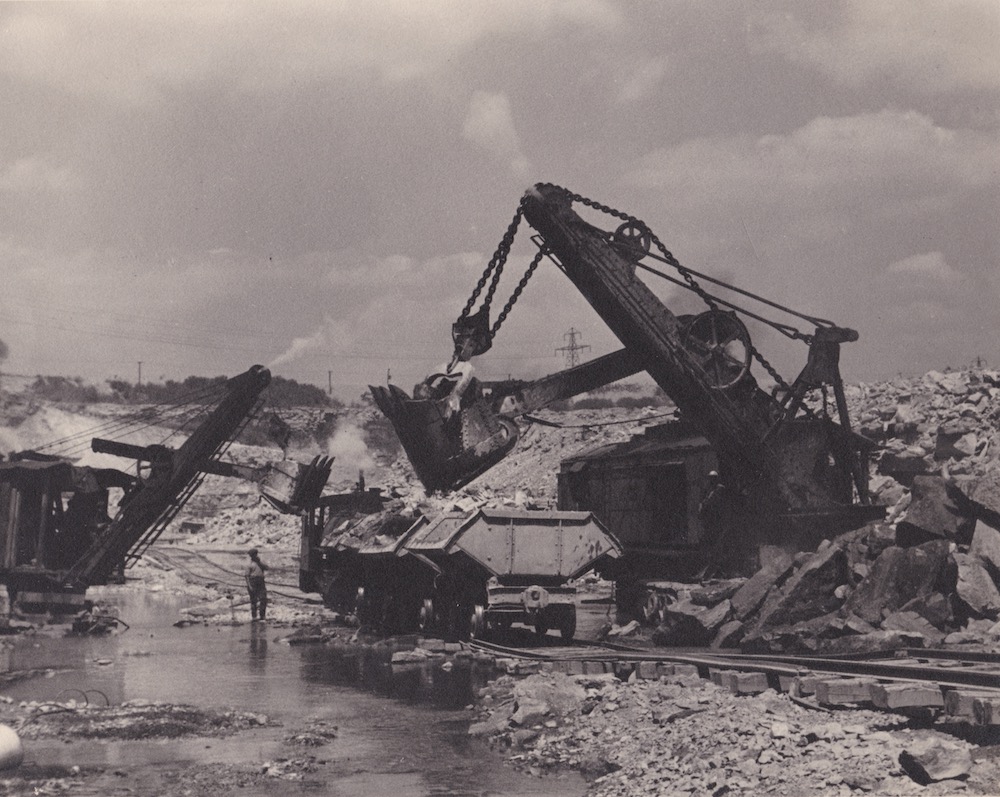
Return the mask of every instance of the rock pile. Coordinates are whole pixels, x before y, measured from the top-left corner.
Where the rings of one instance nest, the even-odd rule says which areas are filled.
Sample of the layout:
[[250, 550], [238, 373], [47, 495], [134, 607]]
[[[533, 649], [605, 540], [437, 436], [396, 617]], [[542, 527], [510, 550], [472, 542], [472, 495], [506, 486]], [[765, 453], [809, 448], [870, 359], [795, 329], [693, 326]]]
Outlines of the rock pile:
[[761, 550], [761, 569], [747, 581], [736, 580], [698, 587], [672, 585], [677, 598], [647, 605], [647, 616], [660, 625], [654, 639], [662, 644], [740, 646], [748, 650], [844, 652], [947, 643], [987, 642], [1000, 636], [1000, 372], [981, 370], [949, 373], [930, 372], [920, 379], [854, 387], [847, 392], [851, 411], [862, 432], [884, 446], [876, 462], [872, 483], [877, 499], [890, 507], [886, 523], [871, 524], [823, 543], [816, 551], [796, 554], [775, 547]]
[[956, 477], [979, 475], [996, 466], [1000, 439], [1000, 371], [978, 369], [960, 372], [929, 372], [921, 378], [855, 386], [847, 390], [849, 412], [860, 432], [885, 446], [878, 463], [878, 471], [908, 487], [915, 475], [943, 473]]
[[874, 523], [823, 542], [815, 552], [795, 553], [769, 546], [761, 550], [762, 567], [753, 577], [699, 585], [673, 585], [674, 600], [647, 608], [647, 615], [660, 625], [653, 639], [660, 644], [738, 646], [751, 651], [850, 652], [995, 640], [1000, 637], [1000, 537], [997, 471], [958, 483], [939, 476], [916, 476], [908, 492], [909, 504], [891, 523]]
[[834, 715], [804, 709], [786, 696], [768, 690], [756, 696], [738, 696], [707, 681], [682, 675], [626, 684], [612, 676], [543, 673], [520, 679], [504, 676], [480, 691], [480, 721], [471, 726], [470, 733], [509, 748], [512, 763], [540, 776], [564, 766], [580, 770], [593, 780], [588, 795], [787, 795], [910, 794], [995, 793], [998, 766], [993, 759], [975, 760], [972, 746], [931, 730], [912, 728], [904, 718], [862, 710]]

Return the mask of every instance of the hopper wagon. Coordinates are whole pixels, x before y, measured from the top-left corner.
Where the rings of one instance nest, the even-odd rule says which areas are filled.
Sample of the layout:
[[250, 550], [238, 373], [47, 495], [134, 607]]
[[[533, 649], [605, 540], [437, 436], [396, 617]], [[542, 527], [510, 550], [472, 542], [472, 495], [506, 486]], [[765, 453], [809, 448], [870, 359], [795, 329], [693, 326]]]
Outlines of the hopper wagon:
[[620, 558], [623, 547], [591, 512], [480, 509], [470, 514], [447, 513], [435, 518], [418, 518], [398, 547], [396, 557], [416, 559], [434, 572], [433, 589], [422, 598], [418, 619], [421, 629], [441, 631], [450, 636], [481, 637], [493, 631], [504, 631], [516, 622], [531, 626], [540, 636], [555, 628], [565, 640], [573, 638], [576, 627], [576, 589], [570, 582], [592, 569], [599, 569]]

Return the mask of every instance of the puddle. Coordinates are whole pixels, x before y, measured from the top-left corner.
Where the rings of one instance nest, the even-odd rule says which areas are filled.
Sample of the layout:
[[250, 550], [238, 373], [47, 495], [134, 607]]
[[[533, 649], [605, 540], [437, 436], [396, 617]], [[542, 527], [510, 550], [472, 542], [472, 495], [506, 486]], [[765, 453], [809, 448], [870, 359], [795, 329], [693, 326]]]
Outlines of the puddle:
[[[86, 691], [94, 703], [103, 703], [102, 693], [112, 705], [136, 698], [261, 713], [282, 724], [230, 737], [152, 741], [76, 741], [42, 740], [26, 743], [26, 767], [79, 766], [176, 769], [187, 764], [243, 764], [310, 755], [323, 759], [323, 793], [337, 795], [495, 795], [499, 797], [522, 795], [582, 795], [586, 787], [579, 775], [540, 779], [518, 773], [503, 763], [500, 755], [466, 734], [471, 713], [464, 709], [490, 672], [478, 662], [456, 662], [450, 673], [433, 665], [392, 668], [372, 652], [317, 645], [292, 646], [274, 641], [290, 629], [255, 625], [173, 628], [183, 601], [159, 594], [138, 596], [110, 591], [102, 599], [116, 604], [131, 629], [111, 637], [21, 638], [0, 660], [4, 670], [54, 669], [51, 675], [5, 685], [0, 691], [17, 701], [65, 700]], [[320, 748], [290, 748], [284, 739], [313, 720], [338, 727], [338, 737]], [[316, 786], [278, 781], [266, 788], [239, 788], [242, 795], [316, 793]], [[138, 784], [132, 794], [156, 794]]]

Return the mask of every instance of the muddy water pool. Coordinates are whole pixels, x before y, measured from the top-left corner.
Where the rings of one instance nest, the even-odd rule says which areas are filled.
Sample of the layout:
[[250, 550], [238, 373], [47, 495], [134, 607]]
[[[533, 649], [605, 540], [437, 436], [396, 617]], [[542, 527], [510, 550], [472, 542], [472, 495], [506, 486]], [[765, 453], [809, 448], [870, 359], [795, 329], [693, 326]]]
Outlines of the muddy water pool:
[[110, 589], [100, 599], [116, 604], [130, 629], [109, 637], [25, 637], [16, 640], [13, 648], [0, 653], [0, 668], [7, 671], [48, 669], [52, 672], [6, 685], [0, 691], [16, 701], [62, 701], [87, 695], [91, 703], [149, 700], [260, 713], [281, 724], [222, 738], [198, 738], [163, 741], [84, 741], [40, 740], [27, 742], [25, 767], [90, 767], [115, 772], [130, 783], [129, 794], [155, 794], [157, 770], [212, 764], [247, 766], [302, 754], [288, 748], [287, 736], [318, 722], [338, 727], [337, 737], [327, 744], [307, 751], [322, 760], [322, 771], [306, 785], [285, 781], [239, 788], [240, 795], [311, 793], [315, 794], [408, 797], [412, 795], [582, 795], [586, 787], [577, 775], [539, 778], [517, 772], [504, 763], [500, 754], [466, 735], [471, 713], [464, 708], [487, 676], [473, 664], [446, 672], [439, 667], [393, 671], [367, 656], [344, 655], [321, 645], [291, 646], [275, 641], [290, 630], [257, 624], [173, 627], [184, 600], [162, 594], [138, 594]]

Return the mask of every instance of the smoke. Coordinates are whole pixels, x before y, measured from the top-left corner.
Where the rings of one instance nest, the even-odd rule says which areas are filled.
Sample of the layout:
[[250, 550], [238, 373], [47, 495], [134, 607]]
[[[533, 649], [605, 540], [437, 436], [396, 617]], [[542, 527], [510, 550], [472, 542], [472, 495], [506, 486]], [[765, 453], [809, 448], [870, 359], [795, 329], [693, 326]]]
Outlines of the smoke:
[[355, 474], [360, 470], [370, 470], [377, 466], [366, 444], [363, 430], [351, 422], [343, 426], [339, 427], [327, 443], [327, 453], [335, 458], [335, 467], [339, 470]]
[[317, 329], [307, 336], [295, 338], [286, 350], [268, 364], [269, 369], [298, 359], [313, 350], [330, 345], [344, 337], [344, 329], [332, 318], [327, 315]]

